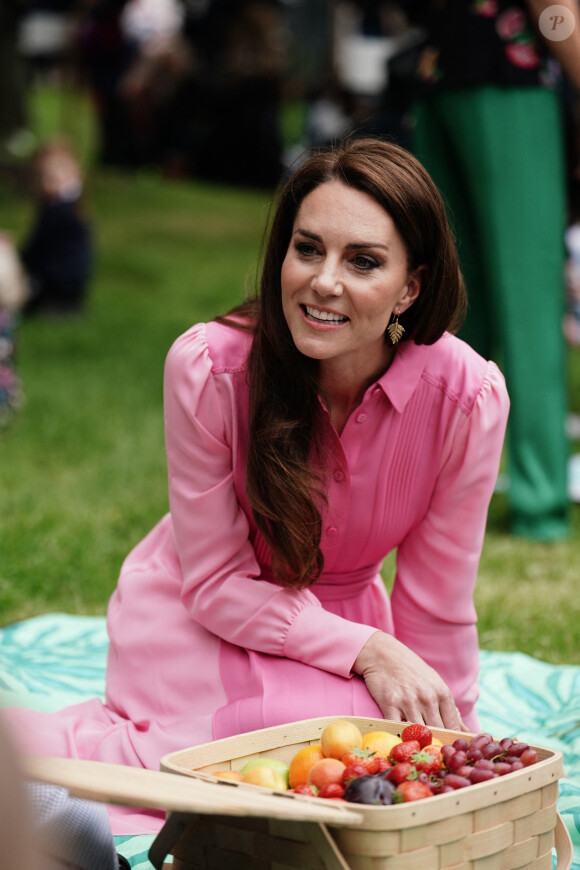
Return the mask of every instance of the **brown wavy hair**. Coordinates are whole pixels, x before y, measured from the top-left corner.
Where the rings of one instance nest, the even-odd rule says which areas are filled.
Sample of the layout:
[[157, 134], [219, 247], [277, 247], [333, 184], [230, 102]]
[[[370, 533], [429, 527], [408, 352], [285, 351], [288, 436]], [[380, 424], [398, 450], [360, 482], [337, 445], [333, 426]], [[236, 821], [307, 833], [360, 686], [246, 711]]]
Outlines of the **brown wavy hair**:
[[271, 549], [274, 576], [281, 584], [303, 588], [315, 582], [323, 568], [323, 555], [320, 546], [322, 525], [321, 510], [324, 503], [324, 470], [325, 464], [321, 407], [318, 398], [318, 362], [303, 355], [295, 346], [282, 309], [281, 268], [290, 243], [295, 218], [304, 198], [321, 184], [335, 180], [368, 194], [389, 213], [407, 249], [409, 272], [424, 266], [420, 296], [399, 318], [405, 329], [403, 340], [429, 345], [438, 340], [445, 331], [456, 331], [465, 313], [466, 297], [454, 242], [441, 196], [426, 170], [409, 152], [399, 146], [376, 139], [356, 139], [310, 155], [282, 187], [274, 203], [272, 220], [266, 235], [259, 294], [222, 320], [239, 325], [239, 316], [254, 333], [249, 359], [250, 413], [247, 470], [247, 491], [257, 526]]

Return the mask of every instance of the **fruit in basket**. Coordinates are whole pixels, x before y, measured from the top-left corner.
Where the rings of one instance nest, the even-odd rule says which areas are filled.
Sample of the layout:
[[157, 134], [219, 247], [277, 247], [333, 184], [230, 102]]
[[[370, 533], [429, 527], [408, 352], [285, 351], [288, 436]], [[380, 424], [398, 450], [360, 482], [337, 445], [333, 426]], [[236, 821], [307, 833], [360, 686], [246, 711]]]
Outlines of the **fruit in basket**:
[[362, 734], [355, 724], [347, 720], [336, 720], [327, 725], [322, 732], [321, 737], [322, 755], [340, 760], [345, 753], [355, 748], [362, 748], [363, 742]]
[[278, 759], [266, 757], [261, 757], [247, 762], [241, 769], [242, 776], [245, 777], [248, 772], [257, 767], [269, 767], [280, 775], [284, 779], [285, 788], [289, 788], [289, 766], [284, 762]]
[[411, 762], [398, 762], [390, 769], [380, 775], [396, 785], [406, 780], [412, 776], [416, 776], [416, 771]]
[[325, 757], [313, 765], [308, 774], [307, 784], [316, 786], [319, 791], [325, 786], [331, 783], [341, 784], [342, 777], [345, 770], [345, 765], [338, 759], [329, 757]]
[[520, 761], [525, 766], [529, 766], [536, 763], [538, 759], [537, 754], [535, 750], [528, 747], [520, 756]]
[[538, 761], [537, 753], [526, 744], [510, 738], [495, 741], [490, 734], [477, 734], [470, 742], [463, 738], [458, 738], [451, 744], [444, 745], [441, 750], [441, 756], [443, 763], [441, 771], [432, 778], [431, 785], [436, 793], [443, 793], [488, 781], [521, 769], [527, 764], [532, 764]]
[[392, 766], [389, 760], [370, 751], [365, 749], [353, 749], [342, 756], [340, 760], [344, 763], [346, 767], [361, 766], [365, 769], [364, 772], [368, 774], [375, 774], [384, 771]]
[[397, 786], [393, 796], [393, 802], [397, 803], [414, 801], [426, 798], [432, 796], [432, 791], [426, 783], [416, 780], [406, 780]]
[[304, 784], [296, 786], [295, 788], [290, 788], [289, 791], [293, 793], [309, 796], [313, 797], [318, 796], [318, 790], [315, 786], [311, 786]]
[[332, 782], [322, 787], [318, 793], [318, 797], [329, 799], [342, 799], [345, 791], [345, 788], [339, 783]]
[[389, 759], [392, 763], [396, 763], [410, 761], [415, 754], [420, 751], [420, 746], [419, 742], [415, 740], [403, 741], [393, 747], [390, 752]]
[[308, 774], [313, 765], [324, 757], [321, 744], [311, 744], [301, 749], [292, 757], [289, 767], [289, 784], [291, 788], [296, 788], [299, 786], [307, 784]]
[[234, 770], [219, 770], [217, 771], [213, 771], [212, 775], [220, 778], [239, 782], [243, 780], [243, 776], [240, 771]]
[[366, 775], [375, 775], [368, 768], [361, 764], [355, 763], [356, 764], [346, 765], [346, 766], [341, 779], [341, 784], [346, 788], [353, 780]]
[[418, 741], [421, 749], [433, 742], [433, 736], [431, 730], [426, 725], [418, 724], [410, 724], [404, 728], [401, 734], [401, 740], [404, 742], [412, 740]]
[[353, 781], [347, 788], [344, 793], [344, 799], [350, 802], [374, 805], [389, 805], [393, 803], [393, 796], [395, 792], [395, 786], [389, 781], [378, 776], [369, 775], [365, 775]]
[[442, 764], [441, 753], [438, 747], [430, 747], [428, 746], [412, 755], [410, 761], [418, 772], [425, 772], [429, 777], [440, 772], [442, 768]]
[[389, 758], [390, 752], [394, 746], [402, 742], [401, 738], [386, 731], [378, 730], [366, 733], [362, 735], [362, 748], [374, 753], [378, 757]]
[[246, 783], [265, 787], [279, 791], [287, 791], [287, 784], [284, 775], [270, 766], [262, 764], [254, 766], [243, 775], [243, 782]]
[[[292, 758], [288, 771], [291, 790], [301, 793], [339, 798], [344, 789], [344, 800], [360, 803], [383, 804], [409, 801], [450, 792], [496, 778], [538, 762], [537, 752], [530, 746], [513, 738], [498, 740], [485, 733], [457, 738], [450, 744], [442, 744], [426, 725], [405, 725], [400, 737], [386, 731], [376, 730], [361, 735], [362, 746], [350, 745], [340, 758], [325, 754], [325, 750], [338, 753], [353, 737], [356, 742], [358, 729], [353, 731], [349, 720], [335, 720], [323, 730], [324, 742], [304, 747]], [[264, 759], [258, 759], [253, 764], [263, 764]]]

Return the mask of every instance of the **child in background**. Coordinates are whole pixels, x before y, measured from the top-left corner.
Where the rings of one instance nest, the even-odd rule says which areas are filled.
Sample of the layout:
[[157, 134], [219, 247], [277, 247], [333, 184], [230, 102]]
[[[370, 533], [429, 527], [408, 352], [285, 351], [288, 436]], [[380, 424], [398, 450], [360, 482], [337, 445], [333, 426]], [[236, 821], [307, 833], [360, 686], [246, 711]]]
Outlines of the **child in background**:
[[568, 227], [565, 237], [567, 257], [566, 266], [567, 302], [564, 324], [564, 331], [568, 344], [572, 347], [580, 347], [580, 220]]
[[0, 231], [0, 428], [7, 423], [23, 401], [23, 393], [15, 365], [17, 327], [21, 310], [28, 297], [28, 283], [16, 249], [9, 235]]
[[30, 280], [31, 296], [26, 308], [26, 313], [40, 313], [61, 314], [80, 313], [83, 309], [93, 264], [93, 245], [90, 227], [81, 207], [83, 184], [82, 173], [72, 148], [64, 140], [56, 140], [46, 144], [39, 149], [34, 162], [35, 181], [38, 194], [38, 209], [32, 230], [21, 251], [21, 258]]

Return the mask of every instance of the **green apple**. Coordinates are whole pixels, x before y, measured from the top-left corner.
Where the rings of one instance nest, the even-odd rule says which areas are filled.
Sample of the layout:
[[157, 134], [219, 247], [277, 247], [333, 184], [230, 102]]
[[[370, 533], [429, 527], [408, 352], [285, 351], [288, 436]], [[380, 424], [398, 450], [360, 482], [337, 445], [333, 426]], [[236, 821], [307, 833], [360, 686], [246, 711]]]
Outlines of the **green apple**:
[[260, 758], [254, 759], [246, 763], [241, 770], [242, 775], [244, 776], [251, 770], [256, 767], [268, 767], [280, 774], [283, 778], [288, 789], [289, 785], [288, 783], [289, 771], [289, 766], [285, 763], [277, 759], [264, 757]]

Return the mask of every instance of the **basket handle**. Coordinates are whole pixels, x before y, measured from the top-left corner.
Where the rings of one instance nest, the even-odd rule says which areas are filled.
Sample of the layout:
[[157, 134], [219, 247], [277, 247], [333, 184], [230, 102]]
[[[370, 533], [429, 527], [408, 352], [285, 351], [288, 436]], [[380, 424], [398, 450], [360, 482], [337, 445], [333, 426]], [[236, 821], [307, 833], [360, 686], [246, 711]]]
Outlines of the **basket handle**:
[[570, 870], [572, 864], [573, 854], [573, 848], [570, 834], [562, 818], [561, 814], [557, 811], [557, 817], [555, 829], [555, 844], [557, 856], [557, 863], [556, 870]]

